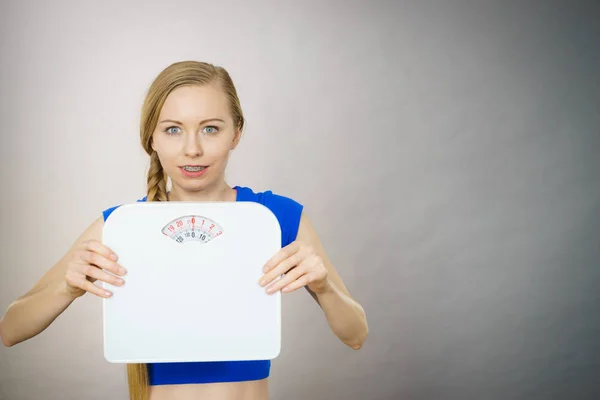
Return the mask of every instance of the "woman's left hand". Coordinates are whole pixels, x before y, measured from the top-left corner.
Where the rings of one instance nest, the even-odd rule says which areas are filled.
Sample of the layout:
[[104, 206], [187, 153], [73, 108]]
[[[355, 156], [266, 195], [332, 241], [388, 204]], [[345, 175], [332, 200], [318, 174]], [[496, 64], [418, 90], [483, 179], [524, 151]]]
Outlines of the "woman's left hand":
[[[313, 247], [301, 241], [294, 241], [277, 252], [265, 265], [263, 269], [264, 274], [259, 283], [263, 287], [267, 286], [266, 291], [270, 294], [274, 293], [279, 290], [287, 293], [294, 291], [302, 287], [307, 286], [313, 293], [321, 293], [325, 291], [329, 288], [328, 272], [321, 257], [317, 253]], [[272, 284], [274, 280], [282, 274], [286, 274]]]

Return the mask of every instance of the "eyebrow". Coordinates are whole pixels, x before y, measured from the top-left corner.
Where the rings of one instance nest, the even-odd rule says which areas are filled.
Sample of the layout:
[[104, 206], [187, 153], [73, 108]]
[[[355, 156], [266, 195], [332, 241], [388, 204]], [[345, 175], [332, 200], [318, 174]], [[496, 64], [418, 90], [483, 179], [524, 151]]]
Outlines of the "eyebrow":
[[[176, 120], [166, 119], [161, 121], [160, 120], [159, 124], [166, 123], [173, 123], [181, 125], [185, 125], [181, 122]], [[226, 122], [222, 119], [218, 118], [208, 118], [210, 119], [206, 119], [200, 122], [199, 125], [201, 125], [207, 122], [212, 121], [219, 121], [223, 123], [225, 123]]]

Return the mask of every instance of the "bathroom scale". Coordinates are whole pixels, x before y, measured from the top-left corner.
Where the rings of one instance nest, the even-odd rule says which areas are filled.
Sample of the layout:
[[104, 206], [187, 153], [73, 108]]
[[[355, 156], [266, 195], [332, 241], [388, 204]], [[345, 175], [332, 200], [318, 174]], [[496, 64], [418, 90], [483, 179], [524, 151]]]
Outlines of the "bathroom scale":
[[147, 363], [260, 360], [273, 359], [279, 355], [281, 343], [281, 292], [268, 295], [258, 282], [263, 274], [262, 267], [281, 247], [281, 228], [275, 215], [263, 204], [252, 202], [139, 202], [120, 206], [111, 213], [104, 225], [102, 242], [117, 254], [119, 263], [126, 269], [125, 284], [119, 287], [102, 281], [101, 286], [113, 292], [112, 297], [103, 299], [104, 358], [113, 363]]

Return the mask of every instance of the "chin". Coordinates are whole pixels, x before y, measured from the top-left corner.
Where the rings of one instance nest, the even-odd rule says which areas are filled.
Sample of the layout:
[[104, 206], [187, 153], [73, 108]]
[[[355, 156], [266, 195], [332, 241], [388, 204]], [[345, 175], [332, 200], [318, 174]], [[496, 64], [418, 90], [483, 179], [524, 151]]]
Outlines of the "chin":
[[200, 191], [210, 186], [209, 182], [176, 182], [177, 186], [182, 189], [189, 192]]
[[181, 189], [191, 192], [200, 191], [210, 187], [214, 184], [213, 180], [201, 179], [184, 179], [173, 182]]

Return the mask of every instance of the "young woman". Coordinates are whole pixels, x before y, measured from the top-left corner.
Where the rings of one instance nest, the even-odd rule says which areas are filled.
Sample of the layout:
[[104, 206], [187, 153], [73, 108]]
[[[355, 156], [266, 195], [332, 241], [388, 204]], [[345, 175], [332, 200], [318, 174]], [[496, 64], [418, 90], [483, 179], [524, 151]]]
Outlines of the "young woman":
[[[320, 306], [332, 330], [342, 342], [353, 349], [360, 349], [369, 334], [364, 310], [350, 295], [338, 273], [328, 258], [301, 204], [290, 198], [269, 191], [255, 192], [249, 187], [238, 186], [230, 187], [225, 180], [225, 171], [230, 153], [239, 143], [245, 122], [236, 90], [228, 73], [223, 68], [200, 62], [187, 61], [172, 64], [158, 75], [149, 89], [142, 110], [140, 133], [142, 146], [150, 157], [146, 196], [137, 201], [252, 201], [262, 203], [276, 215], [282, 230], [282, 247], [264, 266], [264, 274], [259, 282], [269, 294], [280, 290], [285, 294], [304, 287]], [[72, 247], [29, 291], [11, 304], [0, 322], [0, 333], [4, 345], [13, 346], [42, 332], [74, 301], [88, 292], [101, 297], [108, 297], [112, 294], [93, 284], [97, 280], [121, 286], [127, 278], [125, 269], [118, 262], [118, 255], [102, 244], [103, 223], [117, 206], [107, 209], [85, 230]], [[267, 380], [270, 372], [270, 360], [265, 361], [135, 364], [127, 366], [131, 399], [207, 399], [268, 400]], [[171, 178], [171, 189], [167, 192], [167, 178]], [[274, 278], [284, 274], [280, 280]]]

